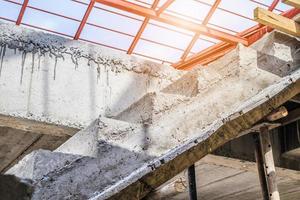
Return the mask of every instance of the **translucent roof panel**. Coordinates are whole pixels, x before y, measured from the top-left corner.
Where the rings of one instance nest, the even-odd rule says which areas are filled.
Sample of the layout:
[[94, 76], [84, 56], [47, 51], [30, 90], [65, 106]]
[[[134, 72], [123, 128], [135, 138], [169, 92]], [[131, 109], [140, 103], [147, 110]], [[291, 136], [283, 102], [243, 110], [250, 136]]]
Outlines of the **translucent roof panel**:
[[173, 46], [174, 48], [183, 49], [189, 42], [192, 38], [191, 35], [189, 35], [168, 29], [165, 28], [160, 26], [155, 26], [155, 21], [154, 24], [149, 24], [144, 31], [141, 38], [144, 39], [150, 40], [159, 43], [164, 44], [169, 46]]
[[182, 55], [182, 51], [168, 47], [153, 43], [148, 41], [142, 40], [137, 44], [135, 51], [133, 52], [140, 54], [150, 55], [152, 57], [156, 59], [161, 59], [162, 56], [160, 55], [164, 55], [164, 61], [172, 63], [177, 61], [180, 57]]
[[107, 7], [103, 6], [97, 6], [97, 8], [93, 9], [91, 13], [87, 22], [90, 24], [94, 24], [100, 26], [110, 29], [123, 32], [124, 33], [134, 36], [138, 31], [142, 23], [144, 18], [143, 18], [136, 16], [134, 16], [138, 19], [126, 17], [122, 15], [117, 15], [107, 10]]
[[29, 0], [28, 8], [32, 7], [60, 15], [62, 15], [71, 18], [76, 19], [80, 21], [82, 18], [84, 14], [87, 7], [86, 5], [73, 2], [74, 1], [66, 0]]
[[11, 3], [6, 1], [0, 1], [0, 17], [4, 19], [15, 21], [17, 20], [21, 7], [20, 5]]
[[67, 35], [71, 37], [75, 34], [77, 29], [80, 23], [66, 18], [64, 18], [54, 15], [37, 10], [31, 8], [27, 8], [27, 12], [24, 16], [23, 23], [29, 25], [31, 25], [35, 27], [39, 27], [46, 30], [50, 30], [55, 32], [60, 33]]
[[[267, 9], [272, 3], [278, 2], [273, 12], [278, 14], [293, 8], [275, 0], [221, 0], [220, 2], [215, 0], [177, 0], [173, 1], [165, 0], [95, 0], [95, 4], [88, 0], [0, 0], [0, 20], [4, 20], [61, 35], [65, 37], [73, 38], [119, 50], [125, 53], [136, 55], [158, 62], [173, 63], [186, 59], [186, 55], [194, 55], [223, 41], [233, 40], [232, 42], [240, 42], [240, 39], [247, 40], [247, 38], [236, 37], [238, 34], [258, 24], [253, 19], [253, 9], [260, 7]], [[198, 33], [200, 26], [205, 26], [207, 32]], [[218, 34], [210, 34], [212, 30]], [[158, 4], [154, 9], [153, 5], [158, 2]], [[207, 24], [202, 24], [205, 18]]]
[[97, 27], [87, 24], [85, 27], [85, 28], [82, 33], [80, 38], [85, 40], [92, 41], [102, 44], [109, 47], [114, 47], [117, 49], [125, 50], [128, 49], [133, 38], [134, 37], [127, 36], [129, 35], [120, 34], [116, 32], [104, 29], [100, 29]]
[[171, 11], [177, 15], [183, 17], [182, 13], [183, 15], [184, 13], [184, 18], [188, 20], [192, 20], [199, 23], [199, 22], [203, 21], [206, 16], [208, 13], [211, 7], [211, 6], [204, 4], [199, 3], [193, 0], [177, 0], [173, 3], [172, 3], [166, 11], [166, 12]]

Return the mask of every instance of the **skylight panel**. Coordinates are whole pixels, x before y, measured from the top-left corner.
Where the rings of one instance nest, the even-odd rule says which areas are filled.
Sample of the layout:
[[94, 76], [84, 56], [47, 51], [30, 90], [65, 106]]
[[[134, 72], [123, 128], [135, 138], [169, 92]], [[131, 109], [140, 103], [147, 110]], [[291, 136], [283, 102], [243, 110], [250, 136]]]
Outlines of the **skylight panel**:
[[[179, 14], [182, 14], [189, 17], [194, 18], [198, 23], [202, 21], [205, 18], [211, 7], [212, 6], [205, 5], [197, 2], [193, 0], [177, 0], [171, 4], [168, 8], [167, 11], [173, 11]], [[189, 20], [191, 20], [190, 18]]]
[[23, 23], [35, 26], [41, 27], [41, 28], [50, 30], [67, 35], [72, 37], [76, 32], [79, 25], [79, 22], [64, 18], [54, 15], [43, 12], [29, 8], [27, 8], [23, 19]]
[[134, 53], [138, 53], [147, 55], [158, 59], [165, 60], [169, 62], [174, 62], [178, 61], [183, 52], [183, 51], [178, 50], [171, 48], [163, 46], [149, 42], [148, 41], [140, 40], [136, 47], [134, 51]]
[[88, 23], [90, 23], [98, 25], [115, 30], [121, 31], [131, 35], [135, 35], [139, 29], [142, 23], [142, 21], [138, 20], [134, 20], [134, 19], [119, 15], [110, 13], [109, 12], [98, 9], [93, 9], [88, 19]]
[[248, 18], [253, 19], [253, 10], [257, 7], [261, 7], [265, 9], [269, 8], [268, 7], [255, 3], [249, 0], [243, 0], [235, 1], [234, 3], [234, 7], [232, 4], [232, 0], [222, 0], [219, 6], [219, 8], [222, 8], [232, 12]]
[[[293, 7], [283, 3], [281, 1], [277, 4], [276, 9], [278, 9], [284, 11], [286, 11], [293, 8]], [[265, 4], [270, 5], [272, 4], [273, 0], [261, 0], [261, 2]], [[255, 0], [258, 1], [260, 0]]]
[[24, 0], [11, 0], [9, 1], [15, 2], [19, 4], [23, 4]]
[[30, 6], [45, 10], [62, 15], [73, 18], [79, 20], [81, 20], [82, 19], [87, 8], [87, 6], [82, 4], [80, 4], [70, 0], [30, 0], [29, 2], [29, 6]]
[[243, 18], [238, 16], [224, 11], [219, 9], [217, 9], [212, 17], [210, 21], [210, 23], [215, 24], [228, 29], [234, 31], [240, 32], [257, 24], [257, 23], [251, 20]]
[[210, 42], [209, 42], [206, 40], [204, 40], [200, 38], [200, 39], [197, 40], [191, 51], [196, 53], [201, 51], [205, 49], [214, 45], [215, 45], [214, 43]]
[[0, 17], [1, 17], [11, 20], [16, 21], [18, 17], [21, 7], [22, 6], [12, 3], [11, 3], [4, 1], [0, 0]]
[[96, 10], [97, 8], [101, 8], [115, 13], [119, 13], [119, 14], [127, 16], [135, 19], [142, 20], [144, 19], [144, 17], [131, 13], [124, 11], [123, 11], [119, 9], [114, 8], [109, 6], [104, 5], [100, 3], [95, 3]]
[[94, 42], [100, 43], [104, 45], [114, 47], [119, 49], [126, 50], [128, 49], [133, 39], [133, 37], [128, 36], [113, 32], [108, 30], [102, 29], [86, 24], [85, 28], [84, 28], [80, 38], [83, 39], [91, 41], [96, 41]]
[[145, 38], [153, 40], [160, 43], [165, 44], [176, 47], [176, 48], [180, 48], [182, 49], [188, 44], [192, 37], [184, 34], [169, 30], [159, 27], [149, 24], [148, 24], [142, 35], [142, 38]]

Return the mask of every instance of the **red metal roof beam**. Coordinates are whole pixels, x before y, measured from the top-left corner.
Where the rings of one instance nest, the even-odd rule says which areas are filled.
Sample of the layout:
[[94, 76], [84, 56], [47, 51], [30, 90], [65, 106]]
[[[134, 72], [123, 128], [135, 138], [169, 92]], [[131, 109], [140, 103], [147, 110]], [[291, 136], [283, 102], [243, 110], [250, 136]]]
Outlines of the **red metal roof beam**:
[[[145, 18], [139, 30], [136, 35], [127, 52], [127, 54], [132, 54], [132, 53], [138, 42], [141, 36], [150, 20], [150, 18], [149, 17], [145, 17]], [[153, 9], [155, 9], [157, 6], [159, 2], [159, 0], [155, 0], [151, 7]]]
[[[200, 35], [199, 33], [196, 33], [192, 39], [188, 46], [181, 57], [182, 60], [185, 60], [189, 54], [191, 50], [195, 44], [198, 39]], [[212, 6], [210, 10], [207, 15], [203, 21], [202, 25], [207, 25], [213, 14], [217, 8], [221, 1], [222, 0], [216, 0]]]
[[156, 12], [157, 16], [158, 16], [168, 8], [175, 0], [167, 0]]
[[[132, 54], [132, 53], [138, 42], [141, 37], [141, 36], [150, 20], [150, 18], [146, 16], [141, 26], [129, 48], [127, 52], [128, 54]], [[156, 11], [156, 15], [158, 16], [174, 2], [176, 0], [168, 0]], [[158, 4], [159, 4], [159, 0], [155, 0], [151, 7], [151, 9], [155, 10]]]
[[161, 13], [158, 17], [156, 14], [155, 10], [146, 7], [140, 6], [136, 4], [121, 0], [115, 1], [117, 0], [97, 0], [95, 1], [118, 9], [136, 14], [141, 16], [148, 17], [151, 19], [171, 25], [179, 27], [187, 30], [220, 40], [235, 44], [236, 43], [241, 43], [245, 45], [248, 45], [248, 40], [242, 37], [230, 34], [216, 29], [207, 27], [203, 25], [188, 21], [178, 17], [164, 13]]
[[78, 40], [83, 29], [92, 10], [93, 6], [94, 8], [95, 0], [91, 0], [86, 11], [82, 20], [74, 37], [74, 40]]
[[19, 15], [16, 22], [16, 25], [20, 25], [22, 21], [26, 8], [28, 4], [29, 0], [24, 0], [24, 1], [21, 8]]
[[280, 1], [281, 0], [274, 0], [271, 5], [270, 5], [268, 9], [269, 11], [273, 11]]
[[[173, 68], [185, 70], [190, 69], [196, 65], [199, 64], [205, 65], [222, 56], [227, 53], [231, 50], [235, 48], [235, 45], [230, 44], [228, 43], [222, 42], [218, 44], [217, 44], [206, 49], [190, 57], [185, 61], [181, 61], [177, 63], [173, 64]], [[262, 27], [261, 28], [259, 24], [246, 30], [238, 34], [240, 35], [247, 38], [249, 40], [249, 44], [251, 44], [259, 39], [266, 33], [273, 30], [272, 28], [269, 28], [265, 26]], [[286, 17], [291, 18], [295, 16], [300, 13], [300, 9], [292, 9], [281, 14]]]

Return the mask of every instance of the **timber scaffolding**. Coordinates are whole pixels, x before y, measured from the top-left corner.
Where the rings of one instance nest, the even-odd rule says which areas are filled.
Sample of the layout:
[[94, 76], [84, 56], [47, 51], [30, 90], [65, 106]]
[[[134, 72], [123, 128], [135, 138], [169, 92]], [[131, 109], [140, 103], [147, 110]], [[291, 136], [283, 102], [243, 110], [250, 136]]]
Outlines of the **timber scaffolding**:
[[[286, 33], [272, 31], [248, 47], [241, 45], [234, 46], [222, 57], [208, 63], [207, 68], [198, 67], [188, 72], [179, 72], [165, 65], [162, 71], [155, 64], [118, 55], [98, 54], [107, 51], [90, 45], [78, 44], [62, 38], [20, 28], [5, 24], [1, 24], [0, 38], [2, 46], [1, 50], [0, 89], [2, 94], [0, 108], [0, 121], [2, 126], [40, 134], [33, 144], [46, 135], [69, 137], [53, 152], [41, 150], [33, 151], [24, 157], [16, 159], [2, 169], [7, 175], [1, 177], [0, 184], [2, 192], [10, 198], [55, 199], [67, 198], [72, 199], [158, 199], [183, 198], [180, 193], [184, 193], [188, 183], [190, 200], [202, 195], [197, 193], [196, 174], [200, 165], [207, 170], [218, 164], [225, 171], [230, 165], [226, 165], [226, 159], [210, 156], [202, 158], [227, 142], [246, 134], [253, 134], [257, 170], [263, 199], [280, 199], [280, 188], [282, 183], [276, 176], [276, 170], [280, 171], [278, 177], [284, 177], [294, 181], [281, 197], [291, 199], [286, 193], [292, 192], [296, 200], [300, 193], [299, 173], [291, 170], [275, 169], [269, 131], [291, 121], [298, 119], [300, 115], [290, 117], [289, 113], [295, 113], [282, 105], [288, 101], [297, 101], [297, 96], [300, 92], [299, 50], [300, 44], [298, 38], [300, 29], [298, 22], [262, 9], [255, 9], [255, 20]], [[76, 111], [85, 111], [85, 97], [69, 86], [61, 89], [64, 78], [61, 73], [71, 73], [74, 65], [81, 74], [74, 72], [74, 81], [83, 80], [82, 74], [90, 74], [94, 83], [91, 91], [105, 89], [106, 96], [103, 104], [91, 99], [91, 115], [68, 117], [77, 107], [81, 107]], [[115, 91], [121, 84], [114, 84], [111, 79], [127, 83], [133, 76], [139, 84], [144, 76], [152, 79], [144, 86], [131, 93], [136, 96], [116, 106], [115, 99], [119, 99], [120, 91]], [[13, 76], [18, 66], [13, 66], [15, 60], [21, 60], [21, 77]], [[188, 181], [181, 177], [165, 183], [188, 168]], [[39, 93], [45, 91], [38, 86], [42, 82], [47, 89], [47, 103]], [[284, 1], [300, 8], [300, 1], [288, 0]], [[60, 113], [64, 106], [72, 104], [72, 109], [66, 109], [66, 113]], [[26, 62], [26, 54], [32, 54], [32, 62]], [[35, 54], [38, 54], [38, 64], [35, 68]], [[109, 4], [119, 4], [113, 1], [100, 1]], [[26, 99], [26, 103], [19, 103], [20, 99]], [[78, 99], [67, 102], [70, 97]], [[65, 67], [57, 66], [62, 61]], [[114, 69], [106, 69], [109, 64]], [[100, 113], [105, 116], [94, 117]], [[228, 160], [234, 164], [238, 161]], [[41, 100], [44, 104], [35, 103]], [[127, 7], [123, 3], [120, 8]], [[150, 14], [150, 18], [158, 17]], [[108, 107], [102, 109], [102, 104]]]

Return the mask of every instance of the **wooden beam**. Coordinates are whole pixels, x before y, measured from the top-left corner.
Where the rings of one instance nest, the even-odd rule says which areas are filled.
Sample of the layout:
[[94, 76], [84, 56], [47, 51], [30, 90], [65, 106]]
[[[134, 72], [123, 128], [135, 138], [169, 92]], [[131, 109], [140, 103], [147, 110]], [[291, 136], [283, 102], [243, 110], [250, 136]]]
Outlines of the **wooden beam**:
[[282, 0], [282, 3], [284, 3], [292, 6], [298, 8], [300, 8], [300, 0]]
[[263, 200], [267, 200], [269, 199], [268, 194], [268, 190], [267, 183], [265, 177], [264, 165], [262, 152], [261, 149], [260, 142], [259, 133], [254, 133], [253, 136], [254, 147], [255, 151], [254, 150], [258, 174], [263, 198]]
[[69, 127], [53, 124], [26, 119], [3, 115], [0, 114], [0, 127], [6, 127], [13, 128], [19, 130], [36, 133], [37, 134], [41, 134], [59, 136], [67, 136], [65, 135], [71, 136], [75, 134], [80, 129]]
[[262, 24], [269, 26], [273, 28], [298, 37], [300, 36], [300, 25], [296, 22], [293, 20], [276, 14], [270, 11], [260, 8], [256, 8], [254, 11], [254, 20]]
[[282, 124], [283, 126], [291, 123], [296, 121], [300, 119], [300, 108], [296, 108], [298, 109], [295, 109], [289, 112], [288, 116], [282, 119], [277, 121], [277, 122]]
[[288, 110], [283, 106], [280, 107], [272, 111], [266, 118], [267, 120], [272, 122], [287, 116], [288, 114]]
[[300, 94], [297, 95], [290, 99], [290, 101], [296, 103], [300, 103]]

